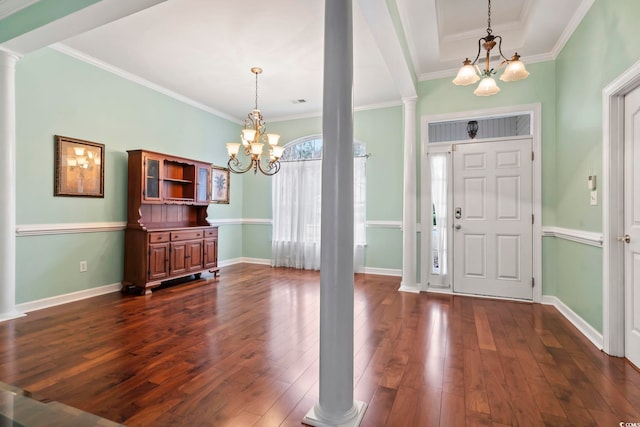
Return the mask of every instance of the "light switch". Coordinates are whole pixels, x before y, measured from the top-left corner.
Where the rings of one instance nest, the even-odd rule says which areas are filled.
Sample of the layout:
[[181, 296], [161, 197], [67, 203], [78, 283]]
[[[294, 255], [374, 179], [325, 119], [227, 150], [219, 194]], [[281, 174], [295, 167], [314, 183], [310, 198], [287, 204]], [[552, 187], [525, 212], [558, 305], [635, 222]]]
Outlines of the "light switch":
[[591, 206], [595, 206], [598, 204], [597, 197], [597, 190], [594, 190], [590, 192], [590, 204]]

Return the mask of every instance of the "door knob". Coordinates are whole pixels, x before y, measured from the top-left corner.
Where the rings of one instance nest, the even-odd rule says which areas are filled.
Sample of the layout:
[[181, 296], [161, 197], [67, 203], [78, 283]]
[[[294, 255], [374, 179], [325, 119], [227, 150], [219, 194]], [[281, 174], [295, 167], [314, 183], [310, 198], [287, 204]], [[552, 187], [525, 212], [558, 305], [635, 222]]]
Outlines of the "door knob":
[[619, 241], [627, 243], [630, 243], [631, 237], [627, 234], [623, 236], [618, 236], [617, 239]]
[[460, 228], [461, 230], [461, 225], [460, 224], [456, 224], [455, 227], [455, 229], [459, 230]]

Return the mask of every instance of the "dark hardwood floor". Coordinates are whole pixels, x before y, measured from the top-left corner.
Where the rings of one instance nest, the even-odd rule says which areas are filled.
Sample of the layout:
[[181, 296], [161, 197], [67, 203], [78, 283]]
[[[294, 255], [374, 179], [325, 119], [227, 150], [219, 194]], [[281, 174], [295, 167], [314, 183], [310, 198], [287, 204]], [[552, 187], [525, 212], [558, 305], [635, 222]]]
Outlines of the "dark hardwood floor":
[[[130, 426], [297, 426], [318, 398], [318, 371], [319, 273], [244, 264], [223, 268], [219, 280], [203, 280], [155, 290], [151, 296], [132, 296], [115, 293], [34, 312], [25, 317], [0, 324], [0, 381], [26, 389], [42, 399], [58, 401]], [[355, 398], [369, 403], [362, 426], [378, 426], [619, 426], [621, 422], [640, 423], [640, 373], [622, 359], [607, 357], [584, 338], [551, 306], [493, 300], [398, 292], [399, 278], [356, 274], [355, 297]]]

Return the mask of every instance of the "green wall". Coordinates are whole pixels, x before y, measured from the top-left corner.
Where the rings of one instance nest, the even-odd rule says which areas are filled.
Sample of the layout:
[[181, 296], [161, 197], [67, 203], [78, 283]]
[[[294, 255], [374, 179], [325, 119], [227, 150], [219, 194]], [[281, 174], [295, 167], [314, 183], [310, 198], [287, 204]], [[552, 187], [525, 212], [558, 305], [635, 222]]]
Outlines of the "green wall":
[[[241, 125], [223, 119], [50, 49], [43, 49], [26, 56], [18, 62], [16, 71], [17, 143], [17, 225], [21, 225], [126, 221], [127, 163], [126, 150], [142, 148], [206, 161], [221, 165], [227, 164], [225, 141], [236, 139]], [[22, 236], [17, 238], [16, 302], [20, 303], [121, 282], [123, 260], [123, 231], [56, 235]], [[62, 135], [105, 144], [105, 198], [53, 197], [54, 135]], [[243, 196], [241, 176], [231, 176], [230, 205], [210, 205], [209, 220], [224, 218], [242, 218]], [[222, 225], [220, 232], [220, 260], [242, 257], [242, 226]], [[79, 273], [80, 260], [88, 261], [88, 273]]]
[[[625, 70], [640, 59], [640, 27], [637, 22], [640, 15], [640, 2], [633, 0], [596, 0], [593, 5], [556, 60], [557, 116], [556, 161], [558, 166], [556, 176], [556, 226], [598, 232], [602, 232], [602, 205], [590, 206], [586, 181], [588, 175], [595, 174], [602, 178], [602, 90]], [[557, 242], [556, 256], [549, 261], [554, 262], [557, 276], [557, 296], [574, 311], [598, 330], [602, 332], [602, 250], [575, 243]], [[598, 192], [601, 198], [602, 192], [601, 185]]]

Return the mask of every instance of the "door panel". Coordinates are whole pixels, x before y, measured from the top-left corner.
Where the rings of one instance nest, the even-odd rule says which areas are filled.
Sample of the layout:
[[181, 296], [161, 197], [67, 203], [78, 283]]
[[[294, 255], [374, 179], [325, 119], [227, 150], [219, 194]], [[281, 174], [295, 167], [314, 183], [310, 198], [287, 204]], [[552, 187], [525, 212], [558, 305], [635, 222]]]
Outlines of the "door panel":
[[149, 262], [148, 279], [149, 281], [165, 279], [169, 273], [168, 269], [169, 253], [169, 246], [168, 242], [163, 244], [154, 244], [149, 246]]
[[203, 250], [202, 252], [203, 245], [203, 241], [194, 241], [187, 244], [186, 265], [187, 271], [201, 270], [203, 265]]
[[628, 243], [620, 243], [625, 245], [625, 357], [640, 368], [640, 88], [637, 88], [625, 96], [625, 137], [624, 156], [625, 160], [624, 197], [624, 214], [625, 234], [629, 236]]
[[171, 243], [171, 275], [176, 275], [185, 273], [187, 271], [187, 267], [186, 260], [187, 250], [186, 243], [183, 242]]
[[453, 219], [454, 251], [454, 292], [531, 300], [533, 296], [532, 287], [532, 182], [531, 138], [491, 142], [459, 144], [455, 146], [453, 157], [453, 189], [454, 213], [458, 212]]

